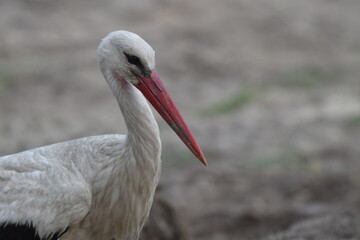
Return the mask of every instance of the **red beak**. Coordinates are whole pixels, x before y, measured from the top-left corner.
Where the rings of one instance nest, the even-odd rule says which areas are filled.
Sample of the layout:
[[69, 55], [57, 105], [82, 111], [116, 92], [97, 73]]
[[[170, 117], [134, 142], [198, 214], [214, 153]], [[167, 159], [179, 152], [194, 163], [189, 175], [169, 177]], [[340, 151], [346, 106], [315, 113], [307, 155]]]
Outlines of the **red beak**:
[[139, 84], [135, 85], [143, 94], [156, 110], [175, 132], [190, 150], [206, 167], [208, 165], [206, 160], [200, 148], [187, 125], [182, 117], [180, 113], [165, 87], [161, 81], [157, 73], [153, 72], [150, 78], [139, 78], [140, 82]]

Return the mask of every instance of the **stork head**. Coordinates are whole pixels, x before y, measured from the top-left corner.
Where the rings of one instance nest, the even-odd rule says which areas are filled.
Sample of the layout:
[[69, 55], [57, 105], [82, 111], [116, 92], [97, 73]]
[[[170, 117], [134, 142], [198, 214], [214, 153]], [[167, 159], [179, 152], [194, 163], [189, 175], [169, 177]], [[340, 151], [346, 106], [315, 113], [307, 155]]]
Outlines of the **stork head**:
[[128, 31], [115, 31], [107, 35], [100, 44], [98, 49], [101, 71], [111, 71], [111, 73], [120, 76], [124, 80], [129, 81], [134, 84], [138, 84], [138, 77], [149, 77], [154, 70], [155, 66], [155, 52], [149, 44], [136, 34]]
[[109, 34], [103, 39], [98, 48], [100, 67], [103, 74], [112, 88], [117, 89], [125, 80], [126, 85], [132, 85], [142, 92], [147, 99], [191, 151], [203, 164], [207, 166], [206, 160], [200, 148], [176, 106], [155, 70], [155, 53], [151, 46], [136, 34], [126, 31], [116, 31]]

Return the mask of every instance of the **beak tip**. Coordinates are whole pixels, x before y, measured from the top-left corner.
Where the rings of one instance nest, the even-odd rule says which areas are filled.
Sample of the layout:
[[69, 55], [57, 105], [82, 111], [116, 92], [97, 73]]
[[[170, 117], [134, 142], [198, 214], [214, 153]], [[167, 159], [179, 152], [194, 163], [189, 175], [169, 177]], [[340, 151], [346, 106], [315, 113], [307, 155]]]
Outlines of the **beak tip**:
[[202, 162], [205, 167], [208, 167], [208, 164], [205, 158], [203, 162]]
[[198, 158], [205, 167], [208, 167], [208, 163], [205, 157], [202, 152], [201, 152], [200, 156]]

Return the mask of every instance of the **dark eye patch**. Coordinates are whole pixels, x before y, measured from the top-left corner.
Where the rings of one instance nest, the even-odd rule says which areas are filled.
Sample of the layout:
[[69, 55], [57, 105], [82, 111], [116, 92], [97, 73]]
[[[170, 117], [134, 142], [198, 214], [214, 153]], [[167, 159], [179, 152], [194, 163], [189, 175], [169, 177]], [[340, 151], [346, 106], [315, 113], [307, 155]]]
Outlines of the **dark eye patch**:
[[129, 63], [135, 65], [141, 70], [143, 67], [144, 69], [143, 65], [140, 60], [137, 56], [128, 54], [124, 52], [124, 54], [126, 57]]
[[137, 56], [129, 54], [125, 52], [123, 52], [127, 59], [129, 63], [134, 65], [138, 67], [138, 68], [142, 73], [145, 76], [149, 75], [149, 70], [146, 70], [146, 69], [139, 58]]

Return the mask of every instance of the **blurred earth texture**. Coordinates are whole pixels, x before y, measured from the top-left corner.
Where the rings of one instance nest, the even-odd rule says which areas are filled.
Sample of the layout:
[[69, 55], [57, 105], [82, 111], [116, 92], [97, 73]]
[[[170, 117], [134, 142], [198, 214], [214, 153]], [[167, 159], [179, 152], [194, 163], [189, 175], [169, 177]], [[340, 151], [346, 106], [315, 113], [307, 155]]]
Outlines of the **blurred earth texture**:
[[157, 52], [157, 70], [207, 156], [209, 167], [205, 168], [198, 162], [157, 114], [163, 142], [163, 172], [149, 222], [142, 236], [142, 240], [341, 240], [360, 240], [360, 0], [354, 0], [222, 0], [141, 0], [137, 1], [95, 0], [0, 0], [0, 155], [5, 155], [44, 145], [85, 136], [125, 132], [122, 117], [111, 92], [98, 69], [96, 49], [99, 42], [107, 33], [120, 29], [136, 32], [152, 45]]

